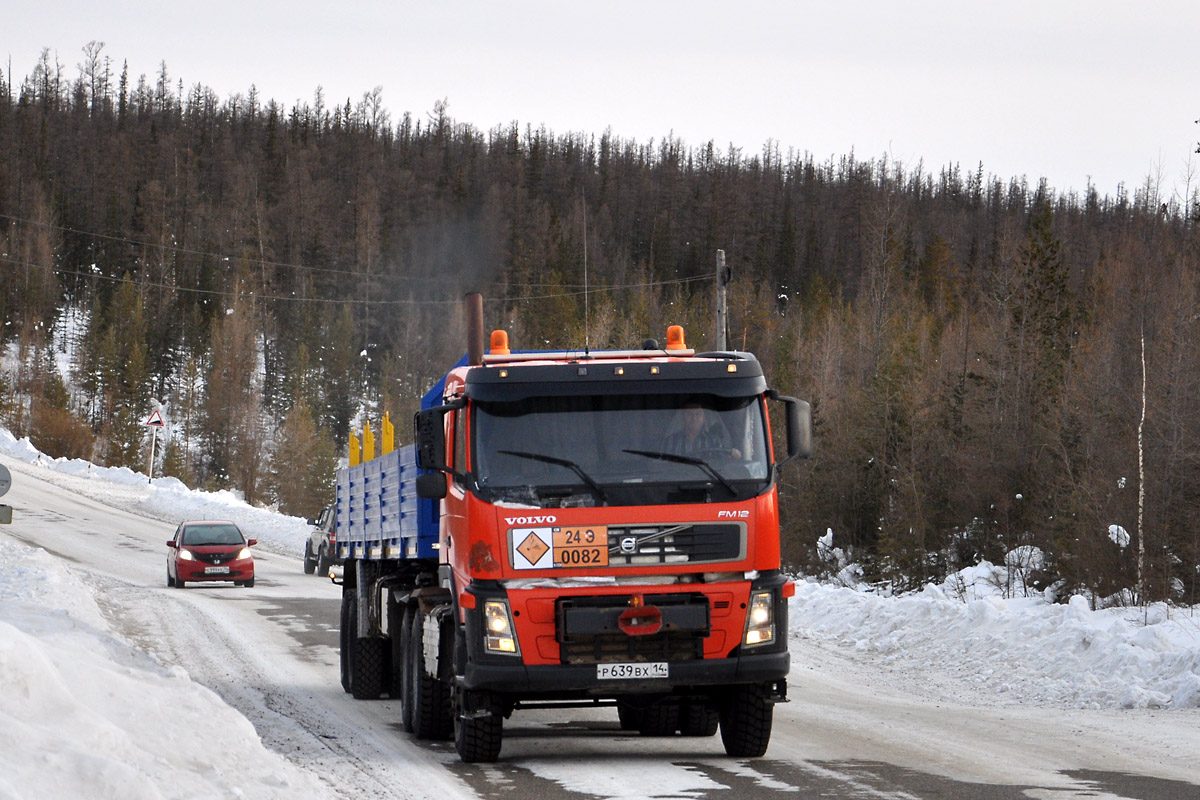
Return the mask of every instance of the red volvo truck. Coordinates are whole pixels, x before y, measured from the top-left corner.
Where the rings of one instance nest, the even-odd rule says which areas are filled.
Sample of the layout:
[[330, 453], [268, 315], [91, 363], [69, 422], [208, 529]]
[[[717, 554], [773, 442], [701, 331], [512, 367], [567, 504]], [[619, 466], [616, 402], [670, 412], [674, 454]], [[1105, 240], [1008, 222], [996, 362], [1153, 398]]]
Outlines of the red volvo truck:
[[[427, 394], [415, 419], [415, 443], [339, 472], [336, 506], [337, 556], [344, 560], [341, 644], [342, 686], [357, 698], [399, 697], [404, 728], [422, 738], [453, 738], [461, 760], [491, 762], [500, 755], [504, 720], [523, 708], [615, 706], [621, 727], [649, 736], [719, 734], [729, 756], [760, 757], [769, 745], [774, 704], [786, 700], [788, 665], [787, 601], [795, 588], [781, 572], [777, 479], [779, 466], [812, 450], [809, 404], [769, 390], [759, 362], [746, 352], [696, 353], [685, 345], [683, 329], [672, 326], [664, 348], [652, 340], [632, 351], [511, 352], [504, 331], [492, 333], [490, 352], [484, 354], [478, 300], [467, 356]], [[769, 406], [784, 411], [786, 454], [773, 450]]]

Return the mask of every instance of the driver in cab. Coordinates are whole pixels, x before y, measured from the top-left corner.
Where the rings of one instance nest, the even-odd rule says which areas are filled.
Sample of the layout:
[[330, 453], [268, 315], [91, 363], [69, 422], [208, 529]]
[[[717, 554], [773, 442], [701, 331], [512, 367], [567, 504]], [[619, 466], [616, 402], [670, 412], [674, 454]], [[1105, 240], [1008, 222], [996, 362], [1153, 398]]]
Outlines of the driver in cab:
[[692, 455], [700, 453], [718, 451], [727, 453], [734, 458], [740, 458], [739, 451], [730, 447], [727, 433], [719, 420], [711, 419], [709, 411], [696, 401], [688, 401], [677, 413], [676, 430], [665, 438], [663, 448], [667, 452], [678, 455]]

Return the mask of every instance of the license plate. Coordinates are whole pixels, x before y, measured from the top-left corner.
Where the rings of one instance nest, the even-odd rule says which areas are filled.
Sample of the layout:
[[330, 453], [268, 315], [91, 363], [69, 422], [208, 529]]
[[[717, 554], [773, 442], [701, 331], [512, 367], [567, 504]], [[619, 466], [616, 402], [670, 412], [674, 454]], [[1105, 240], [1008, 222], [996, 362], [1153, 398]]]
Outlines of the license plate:
[[668, 664], [664, 662], [655, 662], [651, 663], [603, 663], [597, 665], [597, 678], [602, 680], [617, 679], [663, 679], [668, 677]]
[[230, 574], [230, 567], [226, 566], [210, 566], [205, 568], [205, 575], [222, 574]]

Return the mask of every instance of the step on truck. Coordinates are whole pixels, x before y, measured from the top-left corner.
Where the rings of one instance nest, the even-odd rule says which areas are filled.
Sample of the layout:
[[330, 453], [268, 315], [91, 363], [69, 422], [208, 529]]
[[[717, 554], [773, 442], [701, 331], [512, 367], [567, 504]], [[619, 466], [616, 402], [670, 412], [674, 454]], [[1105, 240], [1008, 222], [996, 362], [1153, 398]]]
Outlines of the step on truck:
[[[421, 738], [452, 739], [464, 762], [494, 762], [501, 751], [504, 721], [520, 709], [615, 707], [620, 727], [647, 736], [714, 736], [718, 730], [728, 755], [760, 757], [769, 745], [774, 703], [786, 701], [788, 665], [787, 601], [795, 587], [781, 571], [777, 478], [781, 464], [811, 452], [810, 406], [768, 388], [759, 361], [746, 352], [694, 353], [678, 325], [669, 329], [665, 348], [652, 340], [632, 351], [513, 352], [503, 331], [492, 332], [489, 352], [483, 353], [482, 301], [468, 295], [468, 354], [426, 394], [414, 421], [415, 442], [338, 472], [335, 512], [337, 556], [342, 559], [341, 668], [342, 687], [358, 699], [399, 698], [403, 728]], [[769, 407], [783, 411], [786, 453], [773, 450]]]

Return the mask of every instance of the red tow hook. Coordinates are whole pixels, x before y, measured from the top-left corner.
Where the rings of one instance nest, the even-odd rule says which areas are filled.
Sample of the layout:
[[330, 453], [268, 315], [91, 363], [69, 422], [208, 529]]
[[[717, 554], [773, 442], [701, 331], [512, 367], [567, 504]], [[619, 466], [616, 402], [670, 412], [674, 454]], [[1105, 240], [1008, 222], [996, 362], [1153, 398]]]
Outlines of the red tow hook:
[[651, 635], [656, 633], [662, 628], [662, 612], [658, 607], [645, 605], [643, 594], [635, 594], [630, 601], [630, 608], [623, 611], [618, 620], [618, 627], [626, 634], [632, 636]]

